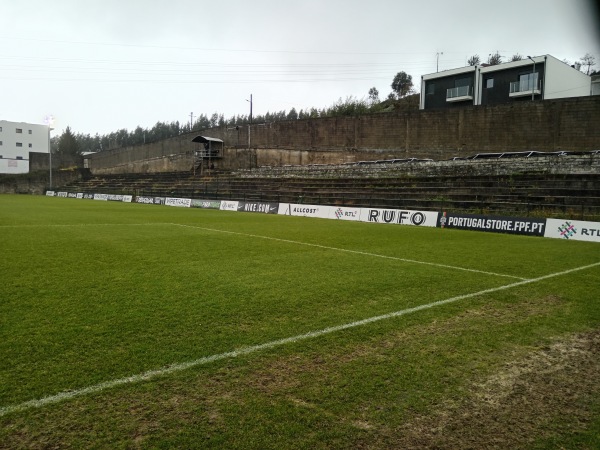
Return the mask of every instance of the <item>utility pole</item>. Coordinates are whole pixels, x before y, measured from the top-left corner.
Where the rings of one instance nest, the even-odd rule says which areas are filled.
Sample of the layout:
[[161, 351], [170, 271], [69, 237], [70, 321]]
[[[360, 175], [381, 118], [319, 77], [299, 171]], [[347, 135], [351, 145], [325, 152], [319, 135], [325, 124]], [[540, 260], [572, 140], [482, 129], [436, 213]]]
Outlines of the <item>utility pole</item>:
[[444, 54], [442, 53], [444, 52], [437, 52], [436, 55], [436, 72], [439, 72], [439, 56]]
[[192, 131], [193, 127], [193, 112], [191, 112], [190, 115], [190, 131]]
[[251, 149], [250, 151], [251, 145], [251, 134], [252, 114], [252, 109], [253, 105], [252, 94], [250, 94], [250, 100], [246, 100], [250, 103], [250, 112], [248, 128], [248, 144], [249, 164], [249, 168], [252, 168], [252, 164]]

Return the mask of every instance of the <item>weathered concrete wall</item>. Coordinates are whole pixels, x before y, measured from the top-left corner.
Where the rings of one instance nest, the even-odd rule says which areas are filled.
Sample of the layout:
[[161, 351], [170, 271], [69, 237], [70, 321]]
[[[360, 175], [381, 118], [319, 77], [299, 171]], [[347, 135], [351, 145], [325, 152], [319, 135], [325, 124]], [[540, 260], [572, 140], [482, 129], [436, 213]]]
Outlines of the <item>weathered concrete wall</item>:
[[306, 167], [300, 166], [278, 167], [264, 167], [257, 169], [237, 172], [241, 177], [276, 178], [356, 178], [424, 177], [439, 178], [451, 176], [491, 176], [525, 174], [600, 174], [600, 154], [581, 155], [557, 156], [546, 157], [467, 160], [426, 161], [392, 164], [353, 165], [350, 166], [338, 165], [323, 167]]
[[[600, 149], [600, 96], [537, 102], [522, 102], [491, 107], [469, 107], [447, 110], [378, 114], [355, 117], [312, 119], [260, 124], [235, 129], [217, 128], [180, 136], [158, 143], [102, 152], [90, 157], [92, 173], [112, 173], [172, 171], [190, 171], [193, 165], [192, 157], [197, 145], [190, 140], [198, 134], [223, 139], [225, 147], [223, 158], [213, 161], [216, 167], [235, 170], [266, 165], [311, 164], [414, 157], [441, 160], [484, 152], [499, 152], [528, 150], [549, 151], [567, 150], [576, 151]], [[250, 132], [250, 149], [248, 149], [248, 132]]]
[[[49, 185], [49, 172], [43, 172], [38, 171], [24, 174], [6, 175], [0, 175], [0, 194], [43, 194]], [[82, 178], [82, 172], [78, 170], [70, 170], [66, 171], [58, 170], [52, 173], [53, 187], [61, 186], [78, 179]]]

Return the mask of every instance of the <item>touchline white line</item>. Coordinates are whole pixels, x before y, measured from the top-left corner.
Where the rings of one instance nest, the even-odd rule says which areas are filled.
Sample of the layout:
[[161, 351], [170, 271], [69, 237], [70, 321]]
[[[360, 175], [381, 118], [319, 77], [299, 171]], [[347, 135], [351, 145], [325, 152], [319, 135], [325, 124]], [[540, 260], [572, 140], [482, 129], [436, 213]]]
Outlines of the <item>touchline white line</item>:
[[470, 298], [545, 280], [598, 266], [600, 266], [600, 262], [595, 263], [531, 279], [519, 281], [511, 284], [453, 297], [418, 306], [341, 325], [335, 326], [253, 346], [245, 347], [228, 352], [203, 357], [195, 360], [171, 365], [139, 374], [117, 379], [78, 389], [66, 391], [39, 399], [30, 400], [19, 404], [0, 408], [0, 417], [13, 413], [27, 410], [98, 392], [119, 386], [136, 383], [225, 359], [246, 355], [273, 348], [361, 326], [380, 321], [405, 315]]
[[173, 223], [170, 225], [213, 232], [223, 233], [255, 238], [270, 240], [287, 243], [343, 252], [367, 256], [394, 260], [398, 261], [431, 266], [454, 270], [458, 270], [494, 276], [510, 278], [521, 280], [526, 280], [526, 278], [519, 277], [511, 275], [497, 273], [442, 264], [409, 259], [372, 253], [355, 250], [333, 247], [316, 244], [265, 236], [243, 233], [239, 232], [222, 230], [190, 225]]

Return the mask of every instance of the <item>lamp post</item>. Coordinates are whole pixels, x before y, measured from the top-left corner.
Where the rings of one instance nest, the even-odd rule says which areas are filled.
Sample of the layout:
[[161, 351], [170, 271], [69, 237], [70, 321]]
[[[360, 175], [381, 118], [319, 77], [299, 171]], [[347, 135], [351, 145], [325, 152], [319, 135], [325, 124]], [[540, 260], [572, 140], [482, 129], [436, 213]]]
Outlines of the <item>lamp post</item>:
[[48, 128], [48, 142], [49, 164], [49, 190], [52, 190], [52, 159], [51, 138], [51, 134], [52, 126], [54, 122], [54, 117], [50, 115], [45, 117], [44, 121], [46, 124]]
[[535, 61], [531, 56], [527, 56], [533, 63], [532, 82], [532, 96], [531, 100], [534, 101], [535, 85]]

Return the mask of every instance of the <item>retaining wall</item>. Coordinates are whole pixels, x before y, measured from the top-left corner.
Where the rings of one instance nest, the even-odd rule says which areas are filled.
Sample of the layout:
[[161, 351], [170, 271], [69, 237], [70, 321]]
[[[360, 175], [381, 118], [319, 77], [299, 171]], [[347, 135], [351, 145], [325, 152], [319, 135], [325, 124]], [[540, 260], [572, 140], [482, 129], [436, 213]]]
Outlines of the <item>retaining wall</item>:
[[[253, 167], [293, 164], [328, 164], [355, 161], [414, 157], [440, 160], [486, 152], [498, 152], [532, 150], [541, 151], [583, 151], [600, 149], [600, 96], [567, 99], [512, 103], [493, 107], [479, 106], [441, 110], [378, 114], [350, 117], [297, 120], [254, 125], [237, 129], [221, 127], [183, 135], [157, 143], [101, 152], [90, 156], [90, 168], [93, 173], [138, 173], [168, 171], [190, 171], [193, 166], [193, 155], [198, 146], [191, 141], [197, 134], [222, 139], [225, 144], [223, 157], [212, 162], [219, 168], [233, 170]], [[248, 148], [248, 133], [250, 133], [250, 148]]]

